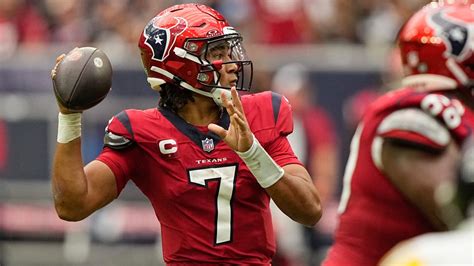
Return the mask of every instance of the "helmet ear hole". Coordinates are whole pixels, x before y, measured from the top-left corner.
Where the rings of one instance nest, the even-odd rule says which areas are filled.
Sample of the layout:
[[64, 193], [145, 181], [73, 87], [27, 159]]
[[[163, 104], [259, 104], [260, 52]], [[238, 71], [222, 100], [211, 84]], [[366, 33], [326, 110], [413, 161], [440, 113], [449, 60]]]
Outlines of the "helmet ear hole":
[[199, 73], [197, 77], [198, 81], [203, 82], [201, 83], [209, 84], [211, 80], [211, 78], [208, 73], [201, 73], [203, 72]]

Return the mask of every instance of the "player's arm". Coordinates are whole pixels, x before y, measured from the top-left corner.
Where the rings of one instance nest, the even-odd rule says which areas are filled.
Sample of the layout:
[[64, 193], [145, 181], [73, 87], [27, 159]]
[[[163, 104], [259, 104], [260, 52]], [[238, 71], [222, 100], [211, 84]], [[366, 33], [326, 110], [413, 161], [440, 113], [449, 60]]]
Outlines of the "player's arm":
[[382, 159], [384, 171], [391, 181], [411, 203], [415, 205], [429, 220], [435, 228], [442, 230], [447, 229], [440, 217], [439, 209], [435, 200], [435, 190], [441, 182], [454, 178], [456, 171], [456, 165], [459, 158], [459, 149], [456, 143], [450, 142], [446, 148], [440, 152], [432, 152], [408, 146], [392, 140], [384, 141], [382, 152]]
[[277, 206], [290, 218], [302, 224], [309, 226], [313, 226], [318, 222], [322, 215], [322, 209], [318, 193], [307, 170], [303, 166], [296, 164], [290, 164], [283, 167], [284, 172], [282, 177], [272, 185], [266, 188], [266, 190]]
[[104, 206], [116, 198], [117, 194], [115, 176], [109, 167], [105, 164], [96, 160], [91, 162], [84, 167], [82, 159], [81, 148], [81, 141], [80, 137], [66, 143], [58, 143], [53, 161], [52, 187], [54, 202], [57, 214], [62, 219], [70, 221], [76, 221], [84, 219], [96, 210]]
[[228, 130], [214, 124], [209, 125], [209, 129], [219, 135], [244, 161], [261, 186], [266, 189], [269, 194], [282, 211], [294, 220], [305, 225], [312, 226], [320, 219], [322, 211], [319, 196], [306, 169], [299, 165], [288, 165], [281, 168], [265, 150], [254, 136], [250, 129], [244, 113], [243, 107], [235, 88], [231, 89], [232, 100], [228, 100], [225, 94], [222, 94], [223, 103], [230, 117], [230, 125]]
[[382, 121], [377, 130], [378, 136], [374, 141], [372, 148], [372, 156], [376, 165], [411, 203], [419, 209], [432, 224], [436, 228], [440, 230], [446, 229], [446, 225], [440, 220], [440, 214], [435, 199], [435, 189], [444, 180], [455, 178], [457, 160], [459, 159], [459, 149], [446, 125], [441, 122], [431, 115], [421, 109], [411, 108], [399, 110], [389, 115]]
[[[115, 177], [110, 168], [103, 163], [95, 160], [84, 167], [82, 159], [81, 144], [81, 112], [72, 112], [66, 108], [58, 101], [60, 112], [58, 118], [58, 141], [53, 161], [52, 174], [52, 188], [54, 203], [58, 216], [64, 220], [75, 221], [83, 219], [99, 208], [105, 205], [115, 198], [117, 194]], [[66, 55], [61, 55], [56, 59], [56, 64], [51, 73], [51, 78], [54, 80], [56, 76], [58, 66]]]
[[[322, 215], [322, 209], [319, 194], [314, 185], [312, 179], [307, 171], [302, 165], [296, 164], [288, 164], [282, 167], [279, 166], [261, 145], [257, 139], [252, 134], [253, 140], [251, 147], [243, 152], [236, 151], [246, 164], [259, 183], [267, 192], [279, 208], [289, 217], [295, 221], [308, 226], [313, 226], [318, 222]], [[273, 145], [289, 146], [287, 139], [282, 137]]]

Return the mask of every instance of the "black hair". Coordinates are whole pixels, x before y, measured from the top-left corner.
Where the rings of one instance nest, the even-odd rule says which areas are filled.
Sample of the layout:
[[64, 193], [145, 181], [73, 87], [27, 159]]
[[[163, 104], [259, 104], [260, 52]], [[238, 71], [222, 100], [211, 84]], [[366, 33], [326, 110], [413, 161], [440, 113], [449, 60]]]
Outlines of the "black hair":
[[185, 89], [173, 84], [169, 83], [164, 83], [166, 84], [161, 85], [159, 105], [160, 107], [169, 109], [176, 113], [184, 106], [190, 101], [194, 102], [193, 94], [192, 91]]

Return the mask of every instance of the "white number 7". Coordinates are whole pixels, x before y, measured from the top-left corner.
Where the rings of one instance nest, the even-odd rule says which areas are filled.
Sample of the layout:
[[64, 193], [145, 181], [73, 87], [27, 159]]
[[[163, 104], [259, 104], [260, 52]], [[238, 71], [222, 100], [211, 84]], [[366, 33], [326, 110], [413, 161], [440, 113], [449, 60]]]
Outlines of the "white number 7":
[[234, 182], [237, 169], [237, 165], [226, 166], [200, 169], [193, 169], [188, 171], [189, 179], [191, 183], [206, 187], [207, 187], [207, 182], [212, 181], [219, 181], [217, 197], [217, 211], [215, 223], [215, 244], [220, 244], [232, 241], [232, 212], [231, 203], [234, 187]]

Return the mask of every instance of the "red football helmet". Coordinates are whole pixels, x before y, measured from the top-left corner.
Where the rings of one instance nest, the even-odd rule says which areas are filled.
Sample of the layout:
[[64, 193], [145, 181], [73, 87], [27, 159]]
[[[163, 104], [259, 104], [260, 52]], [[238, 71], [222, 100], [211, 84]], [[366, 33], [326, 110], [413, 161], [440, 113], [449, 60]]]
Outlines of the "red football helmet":
[[[143, 65], [147, 74], [149, 83], [153, 89], [160, 90], [160, 85], [167, 83], [172, 83], [184, 88], [209, 97], [213, 97], [218, 103], [222, 89], [231, 89], [221, 84], [219, 71], [223, 64], [236, 64], [238, 80], [236, 88], [242, 90], [249, 90], [251, 85], [253, 68], [242, 45], [242, 36], [230, 26], [223, 16], [215, 10], [206, 6], [198, 4], [183, 4], [170, 7], [156, 15], [145, 27], [139, 41]], [[225, 47], [226, 59], [222, 60], [209, 61], [209, 53], [216, 48]]]
[[405, 86], [420, 86], [432, 90], [442, 90], [457, 89], [469, 94], [474, 99], [474, 0], [448, 0], [446, 1], [432, 2], [413, 15], [402, 28], [399, 35], [399, 45], [406, 77], [402, 80]]

